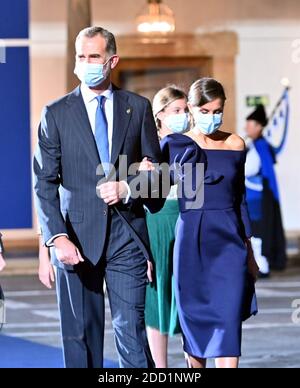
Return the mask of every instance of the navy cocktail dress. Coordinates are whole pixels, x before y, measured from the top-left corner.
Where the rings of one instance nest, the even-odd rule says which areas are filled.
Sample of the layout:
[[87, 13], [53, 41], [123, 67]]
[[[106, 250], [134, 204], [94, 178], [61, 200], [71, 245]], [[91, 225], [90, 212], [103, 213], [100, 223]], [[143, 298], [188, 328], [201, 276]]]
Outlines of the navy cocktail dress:
[[180, 181], [183, 187], [196, 181], [196, 163], [204, 163], [204, 202], [202, 207], [196, 209], [187, 205], [187, 199], [184, 194], [179, 200], [180, 215], [176, 227], [176, 237], [174, 251], [174, 268], [175, 292], [180, 323], [184, 339], [184, 350], [189, 354], [198, 358], [237, 357], [241, 356], [241, 335], [242, 321], [257, 313], [257, 306], [253, 279], [248, 272], [245, 239], [252, 236], [244, 194], [245, 189], [244, 176], [245, 151], [201, 149], [196, 142], [186, 135], [173, 134], [166, 137], [161, 144], [165, 159], [171, 164], [175, 162], [182, 166], [189, 162], [194, 168], [188, 179], [184, 171], [173, 176], [173, 181]]

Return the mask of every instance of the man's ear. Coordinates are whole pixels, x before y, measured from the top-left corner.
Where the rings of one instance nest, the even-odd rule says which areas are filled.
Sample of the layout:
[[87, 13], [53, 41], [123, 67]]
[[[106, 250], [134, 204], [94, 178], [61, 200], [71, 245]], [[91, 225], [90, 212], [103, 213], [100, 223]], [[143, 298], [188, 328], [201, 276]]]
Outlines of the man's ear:
[[259, 123], [260, 122], [254, 121], [255, 124], [254, 127], [257, 132], [261, 132], [263, 130], [263, 126]]
[[120, 59], [120, 57], [116, 55], [114, 55], [111, 60], [111, 69], [114, 69], [117, 65]]

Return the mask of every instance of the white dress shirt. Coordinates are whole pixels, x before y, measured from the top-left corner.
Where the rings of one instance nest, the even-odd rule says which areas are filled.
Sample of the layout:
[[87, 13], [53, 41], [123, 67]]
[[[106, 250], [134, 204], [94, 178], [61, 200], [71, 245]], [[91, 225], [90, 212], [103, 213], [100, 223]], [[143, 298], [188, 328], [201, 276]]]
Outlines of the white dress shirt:
[[[96, 113], [98, 105], [98, 101], [97, 99], [98, 95], [90, 89], [83, 82], [81, 85], [81, 92], [83, 99], [88, 115], [91, 127], [94, 135], [95, 135], [95, 129]], [[108, 131], [109, 153], [110, 158], [111, 156], [112, 147], [113, 125], [113, 96], [112, 85], [110, 85], [109, 89], [105, 91], [102, 95], [105, 96], [104, 105], [104, 110], [108, 126]]]
[[[96, 113], [98, 106], [98, 102], [97, 98], [99, 95], [92, 91], [86, 84], [82, 83], [81, 86], [81, 92], [83, 99], [87, 112], [90, 124], [93, 133], [95, 136]], [[101, 95], [105, 96], [104, 105], [104, 110], [108, 126], [109, 155], [111, 159], [112, 148], [113, 128], [113, 94], [112, 85], [110, 84], [109, 88], [102, 93]], [[46, 246], [50, 247], [54, 245], [53, 242], [58, 237], [64, 236], [69, 237], [65, 233], [61, 233], [54, 236], [46, 242]], [[129, 185], [126, 181], [122, 181], [127, 187], [127, 195], [123, 201], [126, 205], [130, 198], [131, 193]]]

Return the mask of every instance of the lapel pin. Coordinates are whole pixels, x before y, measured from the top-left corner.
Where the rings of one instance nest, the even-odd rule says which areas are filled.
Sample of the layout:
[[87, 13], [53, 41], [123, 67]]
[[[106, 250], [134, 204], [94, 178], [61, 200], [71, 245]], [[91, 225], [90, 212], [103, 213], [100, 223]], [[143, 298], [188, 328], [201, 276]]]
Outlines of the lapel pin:
[[129, 107], [126, 112], [128, 114], [132, 113], [131, 112], [131, 109]]

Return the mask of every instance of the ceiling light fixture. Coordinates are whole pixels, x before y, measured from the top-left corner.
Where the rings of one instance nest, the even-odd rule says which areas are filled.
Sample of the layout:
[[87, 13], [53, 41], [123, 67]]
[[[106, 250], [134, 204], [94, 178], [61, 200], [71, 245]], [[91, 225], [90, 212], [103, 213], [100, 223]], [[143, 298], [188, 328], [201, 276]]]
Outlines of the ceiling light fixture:
[[175, 20], [173, 11], [166, 5], [162, 4], [162, 0], [148, 0], [146, 5], [136, 18], [137, 29], [139, 33], [148, 34], [167, 34], [171, 33], [175, 31]]

